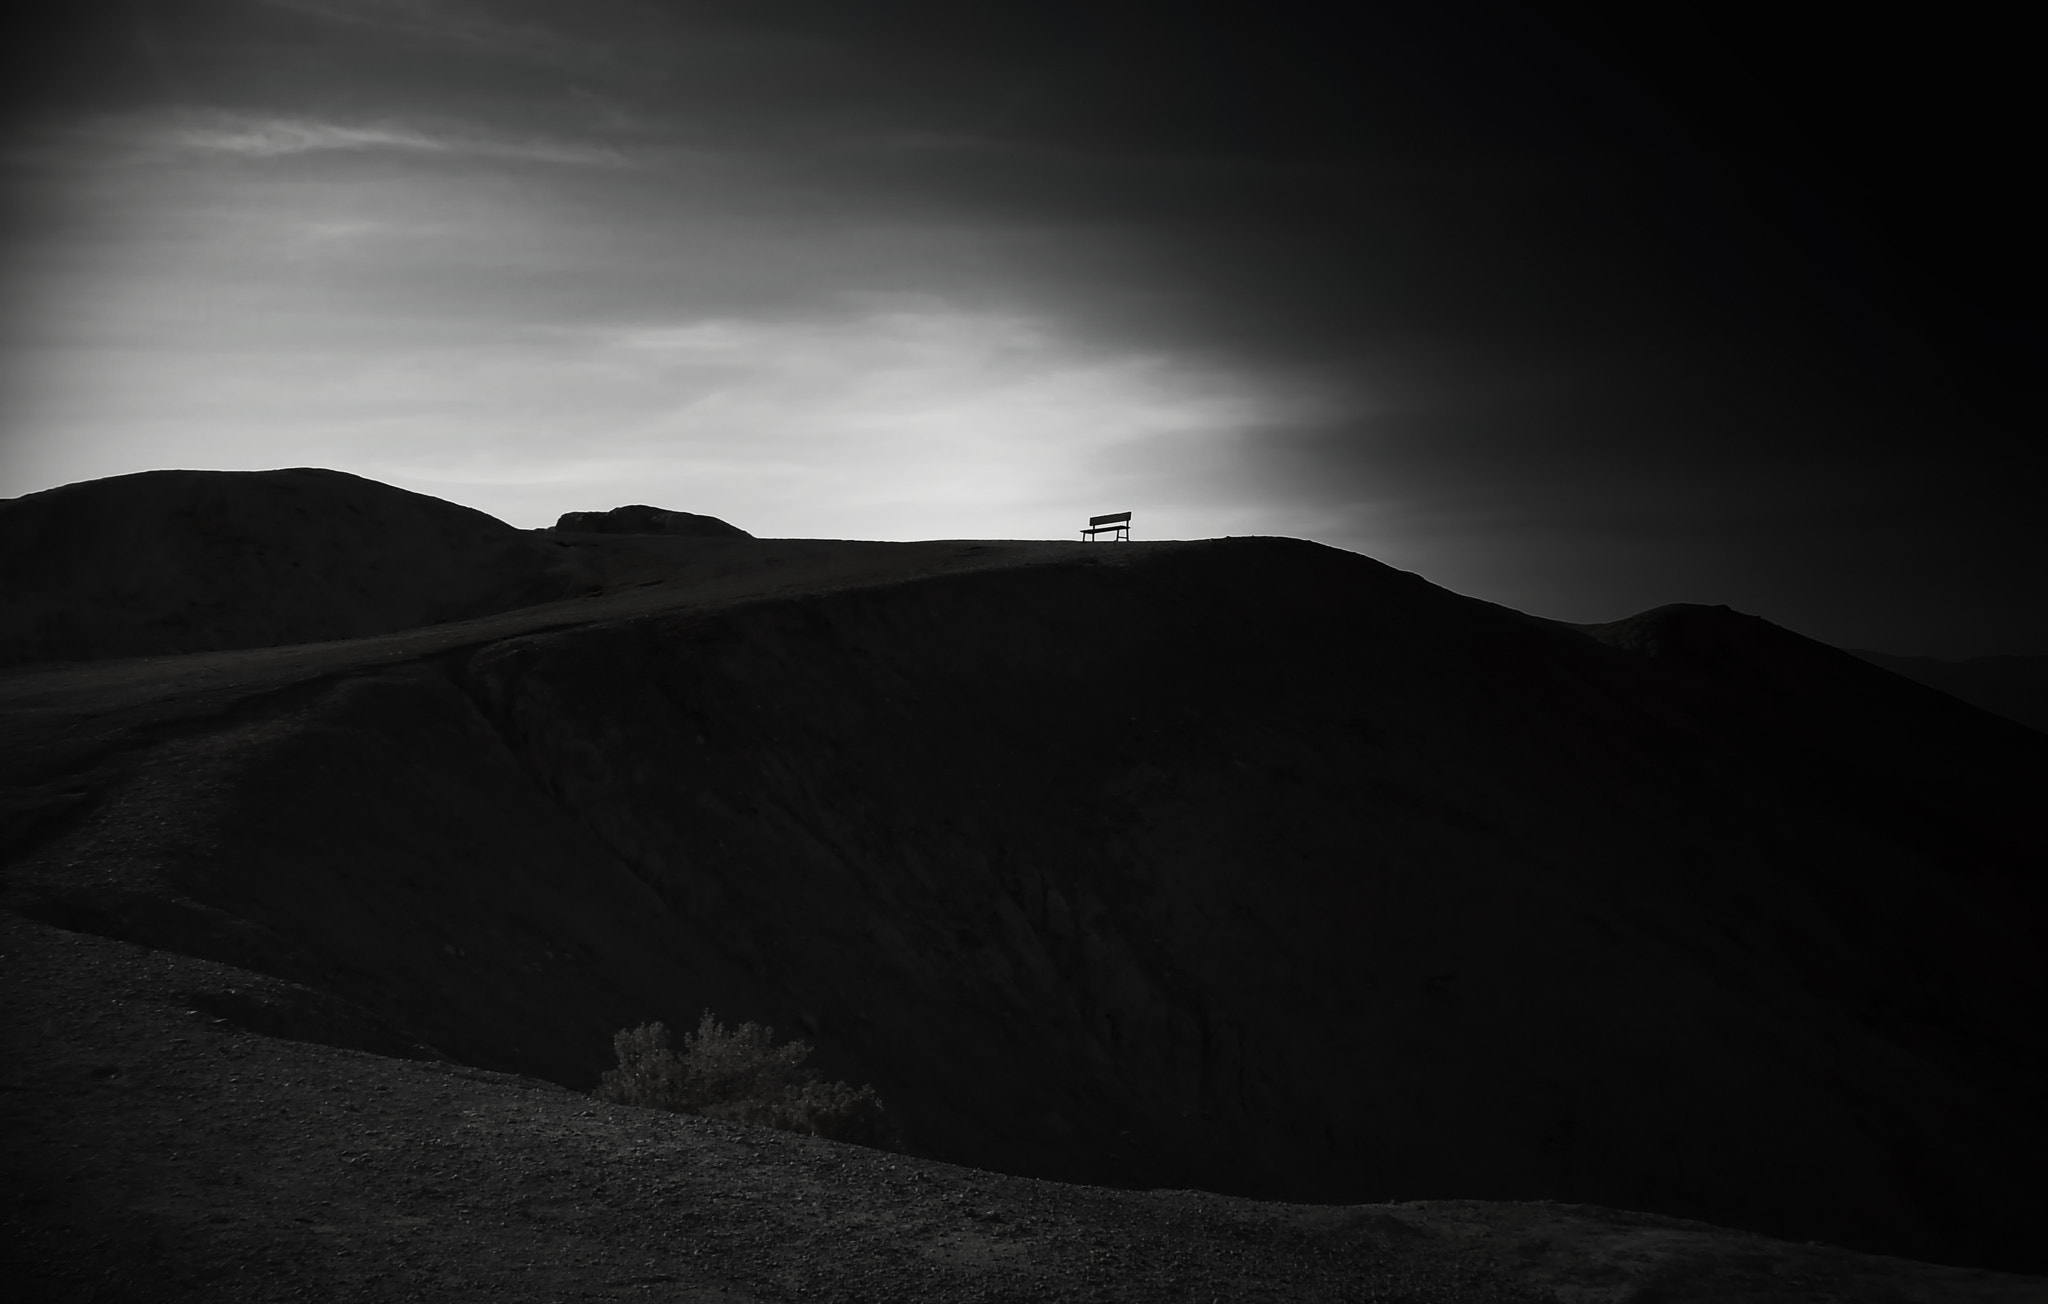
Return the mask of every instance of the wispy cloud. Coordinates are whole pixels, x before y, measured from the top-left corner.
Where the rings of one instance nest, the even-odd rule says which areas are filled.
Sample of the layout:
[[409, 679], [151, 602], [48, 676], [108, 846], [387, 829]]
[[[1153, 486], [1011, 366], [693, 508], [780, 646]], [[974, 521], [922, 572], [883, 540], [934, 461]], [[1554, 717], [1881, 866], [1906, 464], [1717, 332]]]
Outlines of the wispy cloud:
[[331, 151], [367, 151], [382, 150], [580, 166], [628, 166], [631, 160], [609, 146], [536, 138], [512, 138], [462, 129], [432, 131], [406, 125], [386, 123], [359, 124], [295, 117], [214, 113], [153, 119], [129, 125], [128, 131], [148, 144], [179, 150], [267, 158]]
[[15, 134], [0, 143], [0, 164], [31, 165], [43, 168], [98, 167], [174, 161], [194, 157], [277, 159], [311, 155], [378, 152], [617, 170], [638, 168], [642, 161], [610, 145], [543, 135], [494, 132], [447, 120], [426, 123], [386, 118], [366, 121], [207, 109], [167, 109], [102, 115]]

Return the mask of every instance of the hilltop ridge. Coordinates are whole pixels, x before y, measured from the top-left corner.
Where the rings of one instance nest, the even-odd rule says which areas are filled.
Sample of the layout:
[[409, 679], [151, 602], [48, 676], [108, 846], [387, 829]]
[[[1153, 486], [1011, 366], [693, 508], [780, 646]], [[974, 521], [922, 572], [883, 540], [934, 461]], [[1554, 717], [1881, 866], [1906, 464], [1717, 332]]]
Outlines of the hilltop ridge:
[[557, 550], [482, 512], [345, 473], [312, 467], [260, 472], [152, 471], [75, 484], [0, 502], [0, 656], [0, 665], [193, 652], [353, 638], [460, 619], [565, 597], [584, 585]]

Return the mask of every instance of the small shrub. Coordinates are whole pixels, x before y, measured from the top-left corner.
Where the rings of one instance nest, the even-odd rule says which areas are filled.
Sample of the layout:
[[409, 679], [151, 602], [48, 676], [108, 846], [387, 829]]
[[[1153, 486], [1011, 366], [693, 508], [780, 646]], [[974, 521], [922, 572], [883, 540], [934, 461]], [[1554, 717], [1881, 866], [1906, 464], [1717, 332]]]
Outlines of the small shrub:
[[896, 1143], [896, 1130], [872, 1087], [823, 1082], [804, 1062], [813, 1049], [801, 1040], [775, 1047], [772, 1030], [752, 1022], [727, 1030], [706, 1009], [696, 1032], [684, 1034], [682, 1051], [676, 1051], [666, 1025], [658, 1022], [619, 1031], [613, 1040], [620, 1067], [605, 1072], [594, 1095], [607, 1101], [806, 1133], [829, 1139], [888, 1148]]

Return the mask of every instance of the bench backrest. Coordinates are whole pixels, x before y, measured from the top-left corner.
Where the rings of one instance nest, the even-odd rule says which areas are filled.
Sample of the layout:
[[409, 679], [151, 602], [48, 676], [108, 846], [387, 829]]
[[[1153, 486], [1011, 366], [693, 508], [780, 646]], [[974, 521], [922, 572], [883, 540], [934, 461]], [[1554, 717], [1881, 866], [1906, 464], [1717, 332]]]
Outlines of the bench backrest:
[[1110, 524], [1127, 523], [1131, 520], [1132, 512], [1126, 512], [1090, 517], [1090, 526], [1095, 527]]

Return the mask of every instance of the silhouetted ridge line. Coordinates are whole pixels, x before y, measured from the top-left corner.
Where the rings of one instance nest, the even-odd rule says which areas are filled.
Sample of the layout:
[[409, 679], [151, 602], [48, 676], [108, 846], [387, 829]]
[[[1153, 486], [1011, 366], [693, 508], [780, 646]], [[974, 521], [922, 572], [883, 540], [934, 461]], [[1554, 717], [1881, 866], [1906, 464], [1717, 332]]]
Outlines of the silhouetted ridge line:
[[1863, 650], [1852, 650], [1852, 654], [1884, 669], [2041, 732], [2048, 733], [2048, 655], [1990, 656], [1953, 661], [1929, 657], [1900, 656]]
[[473, 509], [344, 473], [315, 467], [257, 472], [162, 470], [69, 485], [0, 503], [0, 664], [207, 651], [359, 637], [480, 615], [568, 596], [580, 587], [555, 546]]
[[1706, 713], [1701, 723], [1737, 739], [1753, 756], [1759, 774], [1777, 774], [1796, 790], [1864, 793], [1855, 801], [1870, 819], [1890, 823], [1909, 807], [1955, 822], [1954, 847], [1977, 849], [1963, 859], [1980, 870], [2014, 873], [2030, 895], [2048, 884], [2038, 870], [2038, 840], [2008, 833], [2009, 816], [2048, 775], [2048, 737], [1872, 665], [1865, 659], [1725, 606], [1672, 604], [1604, 625], [1580, 626], [1591, 637], [1648, 660], [1658, 674], [1684, 686]]
[[753, 538], [751, 534], [716, 517], [655, 508], [647, 505], [626, 505], [603, 512], [572, 512], [563, 514], [553, 528], [558, 531], [615, 534], [651, 534], [696, 538]]

